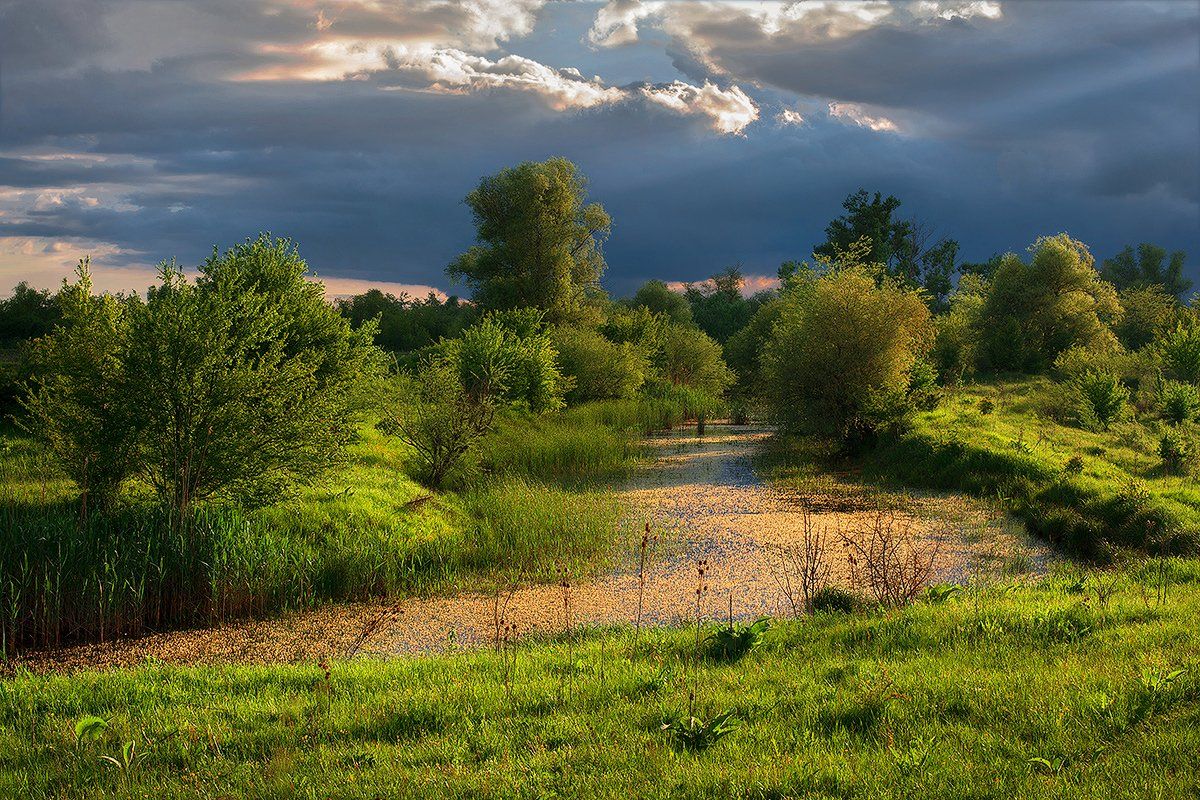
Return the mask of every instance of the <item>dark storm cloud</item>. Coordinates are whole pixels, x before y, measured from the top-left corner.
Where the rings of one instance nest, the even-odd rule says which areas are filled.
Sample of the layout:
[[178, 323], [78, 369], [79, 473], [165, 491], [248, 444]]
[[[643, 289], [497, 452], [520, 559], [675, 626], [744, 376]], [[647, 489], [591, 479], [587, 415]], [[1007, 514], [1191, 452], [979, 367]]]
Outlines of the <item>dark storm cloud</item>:
[[[735, 84], [751, 92], [764, 113], [738, 137], [716, 134], [710, 110], [677, 114], [645, 99], [638, 86], [621, 87], [623, 100], [587, 106], [552, 93], [575, 79], [558, 64], [534, 77], [552, 84], [453, 84], [435, 93], [385, 60], [349, 80], [304, 80], [298, 72], [319, 63], [305, 47], [332, 18], [331, 35], [380, 37], [454, 48], [458, 59], [507, 82], [518, 67], [498, 62], [505, 53], [519, 53], [526, 19], [541, 3], [494, 0], [504, 25], [447, 2], [420, 2], [373, 7], [329, 3], [328, 18], [316, 2], [108, 0], [101, 2], [0, 2], [0, 236], [112, 243], [133, 260], [151, 262], [174, 255], [193, 265], [216, 243], [228, 244], [263, 229], [297, 238], [310, 262], [328, 275], [446, 285], [442, 268], [471, 240], [470, 217], [460, 199], [480, 177], [515, 162], [561, 154], [578, 161], [615, 220], [608, 285], [623, 293], [646, 277], [693, 281], [740, 260], [748, 271], [770, 273], [784, 259], [805, 257], [844, 195], [861, 185], [902, 196], [906, 208], [962, 241], [970, 258], [1026, 246], [1036, 235], [1068, 230], [1105, 255], [1125, 243], [1147, 239], [1200, 252], [1197, 211], [1200, 178], [1199, 13], [1195, 5], [1008, 4], [1001, 19], [911, 19], [903, 8], [888, 20], [830, 36], [836, 17], [770, 33], [737, 14], [712, 13], [670, 47], [693, 84], [712, 77], [723, 92]], [[834, 100], [895, 121], [901, 134], [870, 130], [826, 111]], [[784, 106], [802, 109], [803, 126], [777, 124], [772, 115]], [[589, 51], [589, 66], [623, 58], [619, 49]], [[240, 81], [239, 76], [274, 68], [284, 78]], [[537, 33], [578, 44], [584, 30]], [[579, 75], [593, 93], [613, 88]], [[650, 80], [667, 82], [681, 75], [655, 73]]]

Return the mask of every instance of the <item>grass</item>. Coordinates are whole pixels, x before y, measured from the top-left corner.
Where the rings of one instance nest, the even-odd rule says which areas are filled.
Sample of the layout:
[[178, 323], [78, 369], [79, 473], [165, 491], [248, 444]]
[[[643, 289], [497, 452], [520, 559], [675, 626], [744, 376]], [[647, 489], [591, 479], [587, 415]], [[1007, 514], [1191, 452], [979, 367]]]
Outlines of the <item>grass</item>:
[[[590, 632], [581, 641], [545, 640], [517, 645], [504, 653], [480, 652], [422, 659], [336, 661], [329, 665], [183, 668], [152, 662], [134, 670], [41, 676], [22, 673], [0, 682], [0, 796], [36, 798], [113, 797], [257, 797], [346, 798], [449, 796], [991, 798], [1196, 797], [1200, 781], [1195, 759], [1200, 742], [1200, 564], [1174, 560], [1114, 573], [1061, 572], [1033, 585], [994, 585], [888, 612], [822, 614], [772, 625], [757, 648], [736, 662], [694, 658], [691, 630], [644, 631], [636, 647], [630, 630]], [[687, 691], [695, 684], [699, 726], [730, 713], [731, 733], [689, 750], [661, 725], [691, 712]], [[92, 715], [108, 723], [91, 734], [76, 739], [76, 724]], [[138, 743], [128, 770], [121, 753], [130, 740]]]
[[484, 471], [457, 492], [431, 493], [405, 475], [409, 454], [400, 442], [366, 426], [346, 468], [325, 481], [275, 505], [251, 511], [210, 503], [185, 531], [176, 530], [138, 495], [114, 515], [80, 520], [74, 487], [30, 440], [10, 432], [0, 438], [0, 651], [0, 659], [23, 646], [43, 646], [132, 634], [176, 624], [211, 624], [237, 617], [311, 606], [322, 601], [401, 595], [481, 585], [499, 573], [519, 572], [532, 579], [551, 578], [559, 568], [578, 574], [598, 569], [621, 551], [620, 508], [597, 484], [618, 479], [640, 453], [635, 431], [624, 424], [637, 400], [579, 408], [540, 419], [506, 417], [483, 445]]
[[[950, 391], [936, 409], [918, 414], [912, 431], [877, 448], [860, 463], [865, 476], [887, 483], [964, 492], [997, 500], [1026, 521], [1030, 529], [1071, 551], [1091, 558], [1110, 559], [1126, 548], [1164, 554], [1200, 552], [1200, 489], [1193, 476], [1175, 476], [1164, 473], [1158, 453], [1161, 423], [1151, 418], [1121, 420], [1106, 431], [1090, 431], [1058, 424], [1046, 412], [1049, 384], [1045, 378], [971, 385]], [[1073, 457], [1082, 461], [1082, 469], [1074, 471], [1067, 466]]]

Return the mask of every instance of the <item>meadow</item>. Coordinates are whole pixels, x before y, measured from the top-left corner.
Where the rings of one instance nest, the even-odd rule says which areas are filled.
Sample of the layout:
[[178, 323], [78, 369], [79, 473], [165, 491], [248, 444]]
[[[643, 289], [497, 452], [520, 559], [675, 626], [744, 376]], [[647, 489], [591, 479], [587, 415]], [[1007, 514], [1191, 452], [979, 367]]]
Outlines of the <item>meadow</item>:
[[501, 642], [498, 649], [427, 658], [380, 661], [364, 658], [287, 666], [181, 668], [152, 662], [135, 669], [43, 675], [20, 673], [0, 683], [0, 795], [31, 798], [111, 796], [348, 798], [450, 796], [1001, 798], [1194, 797], [1200, 786], [1200, 642], [1194, 622], [1200, 610], [1200, 569], [1194, 561], [1167, 559], [1109, 572], [1066, 566], [1044, 579], [936, 588], [910, 607], [849, 613], [823, 612], [774, 623], [748, 651], [721, 655], [712, 638], [723, 625], [705, 620], [684, 629], [573, 631], [533, 641]]

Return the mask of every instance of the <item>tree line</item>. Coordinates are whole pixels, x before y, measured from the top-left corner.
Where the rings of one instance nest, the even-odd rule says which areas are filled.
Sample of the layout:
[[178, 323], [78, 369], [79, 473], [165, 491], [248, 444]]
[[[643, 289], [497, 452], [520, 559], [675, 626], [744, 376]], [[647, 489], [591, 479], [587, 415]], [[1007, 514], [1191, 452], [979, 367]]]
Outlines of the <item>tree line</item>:
[[19, 424], [41, 441], [79, 486], [85, 507], [104, 509], [126, 495], [131, 484], [149, 487], [162, 505], [184, 519], [194, 503], [219, 496], [250, 504], [267, 501], [335, 469], [363, 421], [372, 420], [412, 446], [415, 473], [430, 486], [442, 486], [501, 414], [541, 415], [572, 404], [647, 396], [673, 398], [701, 421], [726, 409], [741, 417], [758, 408], [785, 427], [825, 436], [848, 447], [863, 446], [936, 402], [941, 386], [1000, 371], [1050, 372], [1066, 379], [1082, 424], [1105, 424], [1103, 389], [1179, 397], [1200, 381], [1200, 335], [1191, 305], [1182, 304], [1184, 255], [1142, 243], [1096, 265], [1088, 247], [1064, 234], [1037, 239], [1025, 255], [1006, 253], [977, 264], [959, 262], [960, 244], [901, 214], [899, 199], [863, 190], [850, 194], [809, 258], [780, 265], [780, 288], [747, 296], [742, 271], [734, 266], [679, 292], [653, 279], [627, 299], [613, 300], [600, 288], [612, 220], [600, 204], [589, 200], [585, 176], [566, 158], [520, 164], [484, 178], [468, 196], [477, 242], [446, 268], [472, 299], [395, 296], [373, 291], [329, 305], [293, 242], [263, 235], [212, 254], [193, 281], [169, 261], [145, 297], [95, 294], [87, 262], [55, 295], [21, 285], [0, 306], [0, 337], [7, 346], [7, 399]]

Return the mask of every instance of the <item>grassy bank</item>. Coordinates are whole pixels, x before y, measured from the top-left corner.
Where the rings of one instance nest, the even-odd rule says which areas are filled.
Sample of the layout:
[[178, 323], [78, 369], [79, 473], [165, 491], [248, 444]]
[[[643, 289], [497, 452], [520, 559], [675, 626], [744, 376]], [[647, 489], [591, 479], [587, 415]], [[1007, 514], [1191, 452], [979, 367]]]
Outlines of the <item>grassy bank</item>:
[[[44, 677], [19, 675], [0, 683], [0, 795], [32, 798], [105, 796], [362, 798], [412, 796], [766, 797], [989, 798], [1194, 797], [1200, 786], [1195, 754], [1200, 748], [1200, 569], [1195, 562], [1167, 561], [1123, 573], [1059, 574], [1033, 586], [993, 586], [891, 612], [815, 616], [776, 625], [740, 662], [704, 658], [693, 666], [695, 634], [690, 630], [646, 632], [636, 647], [628, 630], [515, 646], [502, 655], [489, 652], [381, 663], [365, 660], [289, 667], [181, 668], [150, 664], [135, 670]], [[699, 718], [732, 712], [736, 729], [706, 750], [690, 750], [661, 724], [685, 712], [693, 689]], [[76, 741], [76, 724], [91, 715], [108, 725]], [[127, 741], [137, 741], [130, 768], [119, 767]]]
[[126, 635], [176, 624], [210, 624], [245, 615], [310, 606], [321, 601], [397, 595], [472, 586], [498, 573], [517, 571], [535, 579], [552, 577], [560, 567], [578, 575], [604, 566], [620, 541], [620, 508], [600, 484], [619, 478], [636, 460], [642, 415], [637, 401], [620, 401], [533, 419], [507, 416], [485, 442], [476, 469], [452, 491], [433, 494], [406, 476], [408, 453], [399, 441], [365, 427], [346, 468], [323, 483], [275, 505], [253, 511], [210, 503], [186, 526], [172, 525], [145, 499], [134, 498], [114, 514], [81, 519], [75, 490], [29, 439], [7, 432], [0, 454], [0, 657], [19, 648]]
[[1193, 477], [1165, 474], [1158, 453], [1160, 426], [1152, 420], [1116, 422], [1108, 431], [1089, 431], [1057, 424], [1047, 413], [1048, 383], [1043, 379], [973, 385], [948, 392], [936, 409], [917, 415], [914, 430], [868, 453], [861, 465], [865, 475], [893, 484], [965, 492], [998, 500], [1028, 523], [1031, 530], [1075, 553], [1104, 560], [1127, 548], [1157, 553], [1192, 553], [1200, 551], [1200, 490]]

